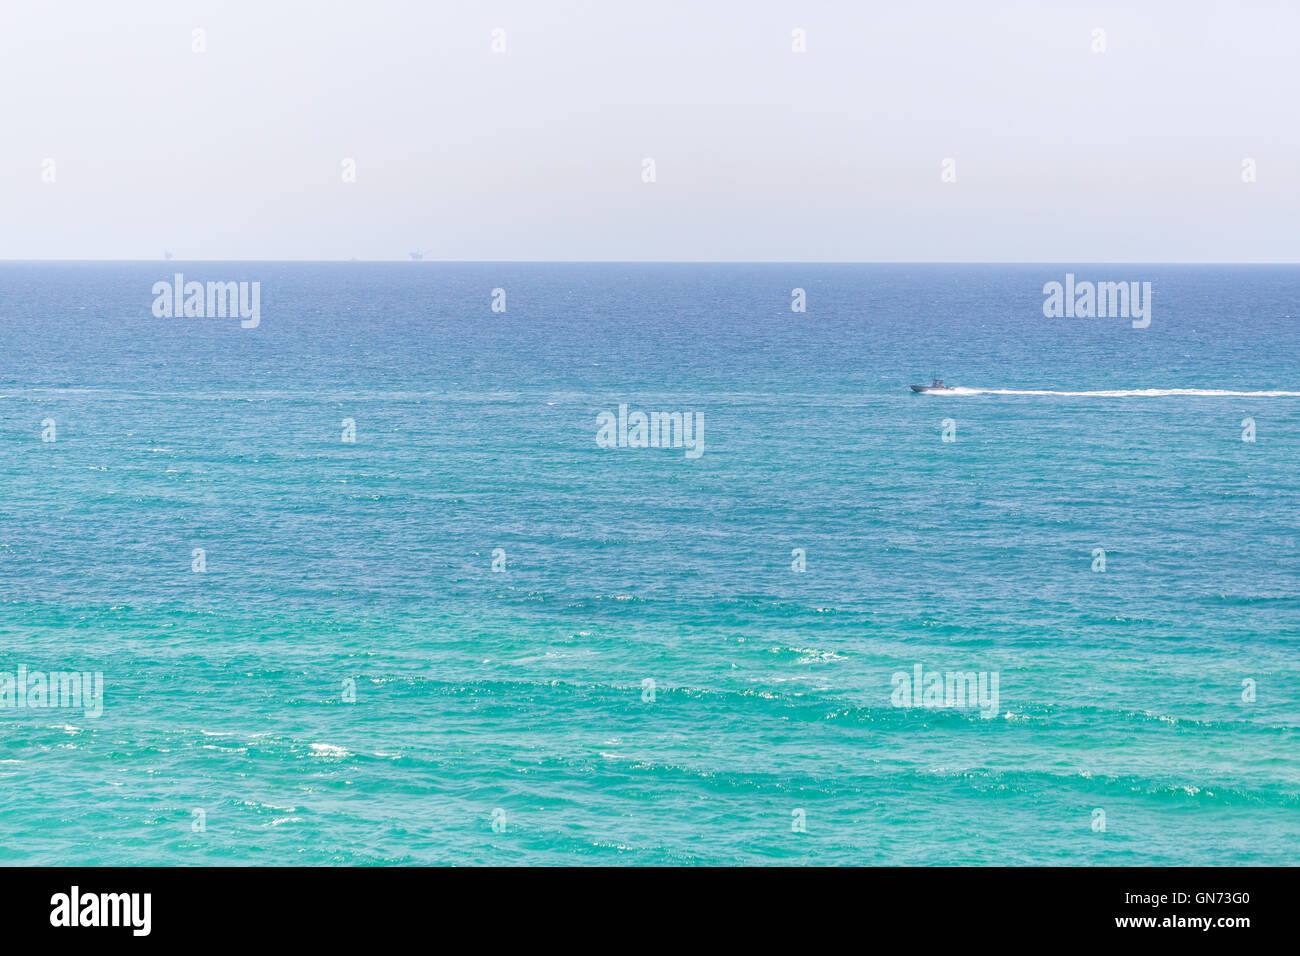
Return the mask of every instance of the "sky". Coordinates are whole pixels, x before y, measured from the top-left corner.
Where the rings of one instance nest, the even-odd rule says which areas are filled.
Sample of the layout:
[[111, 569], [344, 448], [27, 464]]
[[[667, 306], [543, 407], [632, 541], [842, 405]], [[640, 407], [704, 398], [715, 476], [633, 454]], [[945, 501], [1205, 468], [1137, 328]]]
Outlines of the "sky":
[[5, 0], [0, 6], [0, 258], [9, 259], [231, 259], [405, 259], [416, 250], [430, 260], [1300, 262], [1300, 5], [1290, 0], [1131, 2], [1126, 4], [775, 0], [446, 2], [403, 0], [121, 0]]

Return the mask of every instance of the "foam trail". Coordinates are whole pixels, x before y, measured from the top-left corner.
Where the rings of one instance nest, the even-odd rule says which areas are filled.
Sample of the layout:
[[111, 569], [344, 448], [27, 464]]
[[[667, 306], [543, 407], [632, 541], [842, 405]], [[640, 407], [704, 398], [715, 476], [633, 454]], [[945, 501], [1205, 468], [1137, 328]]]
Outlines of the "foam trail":
[[1052, 396], [1117, 398], [1130, 397], [1160, 397], [1183, 396], [1271, 398], [1277, 397], [1300, 398], [1300, 391], [1270, 390], [1245, 391], [1214, 389], [1181, 388], [1177, 389], [1141, 389], [1074, 391], [1046, 390], [990, 389], [955, 387], [948, 391], [928, 394], [972, 395]]

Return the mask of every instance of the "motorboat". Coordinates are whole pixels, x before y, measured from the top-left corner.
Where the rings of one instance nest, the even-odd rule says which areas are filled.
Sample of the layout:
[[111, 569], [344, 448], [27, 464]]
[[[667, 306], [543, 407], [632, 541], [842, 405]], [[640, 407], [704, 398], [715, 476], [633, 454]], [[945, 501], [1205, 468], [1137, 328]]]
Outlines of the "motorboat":
[[917, 393], [946, 392], [955, 390], [952, 386], [947, 386], [944, 381], [933, 377], [930, 385], [918, 385], [914, 384], [910, 386], [911, 390]]

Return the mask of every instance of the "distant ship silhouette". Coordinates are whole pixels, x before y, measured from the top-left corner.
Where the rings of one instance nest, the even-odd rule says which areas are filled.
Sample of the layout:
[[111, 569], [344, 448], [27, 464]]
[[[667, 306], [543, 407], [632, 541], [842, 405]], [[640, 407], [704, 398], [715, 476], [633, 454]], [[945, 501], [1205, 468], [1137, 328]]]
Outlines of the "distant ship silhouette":
[[413, 251], [409, 253], [410, 258], [415, 261], [420, 261], [424, 259], [425, 253], [417, 251]]

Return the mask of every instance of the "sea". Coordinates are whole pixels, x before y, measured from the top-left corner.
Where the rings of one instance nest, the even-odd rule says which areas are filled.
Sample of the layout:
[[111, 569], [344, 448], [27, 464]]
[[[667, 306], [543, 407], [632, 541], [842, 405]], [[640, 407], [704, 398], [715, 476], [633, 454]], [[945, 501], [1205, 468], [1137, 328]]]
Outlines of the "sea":
[[[0, 263], [0, 865], [1292, 865], [1300, 838], [1300, 266], [310, 262], [157, 262]], [[1149, 318], [1047, 315], [1045, 285], [1073, 281], [1150, 283]], [[257, 324], [196, 299], [196, 316], [158, 309], [159, 294], [180, 273], [184, 283], [258, 283]], [[915, 395], [934, 376], [956, 389]]]

